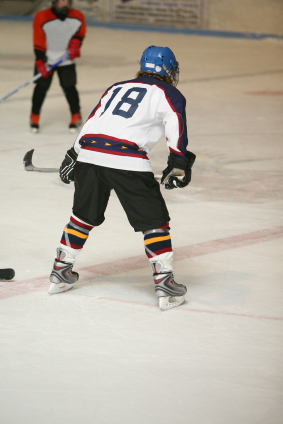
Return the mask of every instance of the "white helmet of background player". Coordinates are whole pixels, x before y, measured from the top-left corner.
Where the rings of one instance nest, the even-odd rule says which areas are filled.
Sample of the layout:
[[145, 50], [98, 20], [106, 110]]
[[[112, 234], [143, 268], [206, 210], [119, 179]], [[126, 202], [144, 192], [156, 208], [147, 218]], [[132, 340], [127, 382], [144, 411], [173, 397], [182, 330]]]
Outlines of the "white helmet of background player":
[[148, 71], [161, 76], [169, 76], [171, 80], [172, 85], [177, 86], [179, 79], [179, 64], [176, 60], [175, 56], [170, 48], [166, 47], [150, 46], [143, 52], [140, 63], [142, 72], [148, 72]]
[[52, 7], [54, 7], [55, 8], [57, 13], [61, 14], [66, 15], [70, 9], [72, 4], [72, 0], [52, 0]]

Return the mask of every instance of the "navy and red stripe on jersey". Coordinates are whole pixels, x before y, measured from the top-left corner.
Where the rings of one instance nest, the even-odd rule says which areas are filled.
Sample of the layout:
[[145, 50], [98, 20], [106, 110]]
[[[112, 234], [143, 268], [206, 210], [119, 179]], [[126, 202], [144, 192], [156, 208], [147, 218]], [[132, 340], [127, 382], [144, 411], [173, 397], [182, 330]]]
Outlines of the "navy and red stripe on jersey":
[[80, 141], [81, 149], [92, 151], [101, 152], [107, 154], [117, 155], [124, 156], [138, 157], [147, 160], [149, 160], [145, 151], [138, 146], [134, 143], [127, 140], [119, 139], [101, 134], [87, 134], [82, 137]]

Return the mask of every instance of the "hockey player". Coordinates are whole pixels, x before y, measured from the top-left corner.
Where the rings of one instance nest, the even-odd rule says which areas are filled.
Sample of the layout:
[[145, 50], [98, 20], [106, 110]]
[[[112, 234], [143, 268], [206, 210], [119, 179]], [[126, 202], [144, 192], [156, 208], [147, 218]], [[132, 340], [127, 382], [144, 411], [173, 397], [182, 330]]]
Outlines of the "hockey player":
[[30, 124], [32, 132], [36, 133], [39, 129], [39, 121], [41, 108], [52, 80], [54, 71], [48, 72], [47, 67], [48, 64], [54, 64], [69, 53], [71, 57], [54, 69], [58, 72], [59, 81], [69, 105], [71, 113], [71, 120], [69, 126], [70, 132], [75, 132], [81, 121], [79, 98], [76, 86], [76, 71], [74, 59], [80, 56], [80, 47], [86, 32], [86, 26], [83, 14], [79, 11], [71, 8], [71, 4], [72, 0], [52, 0], [52, 7], [38, 12], [34, 17], [33, 26], [33, 34], [34, 50], [36, 59], [35, 64], [35, 73], [42, 72], [42, 77], [37, 80], [32, 99], [32, 109], [30, 119]]
[[135, 79], [114, 84], [104, 94], [84, 125], [72, 148], [67, 153], [60, 168], [60, 176], [63, 182], [67, 184], [74, 180], [75, 188], [73, 211], [69, 222], [64, 229], [50, 277], [51, 284], [49, 290], [50, 295], [71, 289], [79, 277], [77, 273], [72, 271], [76, 256], [82, 249], [93, 227], [102, 224], [111, 189], [115, 191], [134, 230], [143, 232], [145, 249], [153, 271], [156, 295], [159, 299], [159, 306], [163, 310], [178, 306], [184, 302], [186, 287], [174, 281], [172, 262], [173, 256], [169, 227], [170, 218], [158, 183], [154, 178], [149, 160], [147, 155], [161, 137], [165, 129], [169, 155], [167, 167], [163, 171], [162, 181], [166, 189], [182, 188], [188, 185], [191, 179], [191, 168], [195, 160], [195, 155], [186, 150], [187, 138], [185, 107], [186, 101], [183, 95], [176, 88], [179, 76], [179, 66], [172, 51], [166, 47], [149, 46], [144, 52], [140, 62], [141, 68]]

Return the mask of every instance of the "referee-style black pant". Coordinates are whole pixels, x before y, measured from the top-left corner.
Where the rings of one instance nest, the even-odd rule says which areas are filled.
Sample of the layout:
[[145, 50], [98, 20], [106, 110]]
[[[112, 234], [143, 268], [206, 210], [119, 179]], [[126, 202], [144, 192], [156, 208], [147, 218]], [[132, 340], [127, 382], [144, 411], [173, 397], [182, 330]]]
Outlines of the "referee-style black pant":
[[[40, 77], [35, 83], [36, 85], [34, 89], [32, 100], [32, 114], [40, 114], [41, 108], [45, 99], [48, 90], [49, 90], [53, 77], [55, 71], [57, 72], [59, 79], [60, 84], [62, 88], [70, 108], [71, 114], [80, 113], [80, 107], [79, 96], [75, 85], [77, 81], [75, 64], [70, 64], [72, 65], [68, 65], [55, 68], [52, 74], [47, 78]], [[35, 74], [39, 72], [35, 68]]]

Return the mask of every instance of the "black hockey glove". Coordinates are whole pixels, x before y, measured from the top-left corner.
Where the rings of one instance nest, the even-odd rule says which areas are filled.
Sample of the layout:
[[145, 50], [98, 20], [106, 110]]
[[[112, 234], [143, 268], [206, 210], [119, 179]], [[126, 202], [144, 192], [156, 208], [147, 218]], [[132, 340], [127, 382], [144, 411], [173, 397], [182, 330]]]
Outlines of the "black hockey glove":
[[165, 189], [183, 188], [188, 185], [191, 180], [191, 169], [196, 159], [196, 155], [191, 152], [187, 151], [186, 156], [187, 160], [181, 157], [174, 156], [173, 154], [170, 154], [168, 158], [167, 167], [163, 171], [162, 179], [161, 180], [161, 184], [165, 184]]
[[71, 149], [67, 151], [66, 155], [60, 167], [59, 173], [60, 175], [61, 180], [66, 184], [70, 184], [71, 181], [74, 181], [74, 167], [78, 156], [73, 147]]

